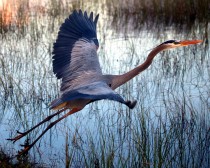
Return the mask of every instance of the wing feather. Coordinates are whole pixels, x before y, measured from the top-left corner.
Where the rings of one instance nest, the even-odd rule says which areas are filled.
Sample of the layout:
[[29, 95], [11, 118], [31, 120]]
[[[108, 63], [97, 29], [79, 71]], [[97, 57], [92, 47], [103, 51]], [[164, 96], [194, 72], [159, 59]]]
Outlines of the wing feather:
[[98, 80], [102, 75], [102, 73], [97, 55], [95, 45], [92, 41], [92, 44], [88, 39], [80, 38], [74, 45], [72, 49], [71, 56], [71, 61], [69, 65], [63, 67], [62, 72], [60, 75], [62, 76], [61, 91], [71, 90], [72, 89], [79, 86], [85, 85]]
[[[54, 43], [53, 54], [53, 71], [58, 79], [62, 79], [62, 81], [65, 84], [73, 79], [77, 75], [73, 75], [74, 73], [78, 75], [82, 73], [82, 71], [88, 71], [90, 67], [86, 66], [81, 65], [83, 64], [91, 65], [89, 62], [96, 62], [97, 65], [96, 69], [100, 71], [100, 68], [96, 52], [96, 46], [98, 44], [96, 29], [98, 14], [93, 21], [93, 13], [90, 14], [90, 18], [85, 11], [84, 15], [80, 9], [77, 13], [76, 9], [65, 21], [61, 26], [58, 35], [56, 42]], [[86, 57], [92, 56], [90, 54], [95, 54], [89, 59], [83, 59]], [[81, 49], [82, 51], [78, 51]], [[61, 88], [65, 88], [64, 86]], [[70, 74], [70, 76], [67, 75]]]

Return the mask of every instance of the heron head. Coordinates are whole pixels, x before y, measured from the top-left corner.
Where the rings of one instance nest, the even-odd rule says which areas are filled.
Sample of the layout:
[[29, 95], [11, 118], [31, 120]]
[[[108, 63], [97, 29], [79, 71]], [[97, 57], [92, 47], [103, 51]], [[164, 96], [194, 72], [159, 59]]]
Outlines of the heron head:
[[164, 46], [165, 48], [166, 49], [175, 48], [179, 47], [186, 46], [194, 44], [200, 43], [203, 41], [201, 40], [188, 40], [180, 41], [172, 40], [168, 40], [170, 41], [165, 41], [165, 42], [159, 45], [160, 46]]

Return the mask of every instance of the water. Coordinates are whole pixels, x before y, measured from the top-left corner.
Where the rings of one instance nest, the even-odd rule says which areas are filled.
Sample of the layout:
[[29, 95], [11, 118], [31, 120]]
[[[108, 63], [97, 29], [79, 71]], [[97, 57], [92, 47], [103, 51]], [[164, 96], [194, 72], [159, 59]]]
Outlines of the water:
[[[125, 26], [121, 23], [110, 25], [111, 21], [106, 21], [106, 12], [102, 12], [99, 22], [98, 35], [100, 46], [98, 53], [102, 69], [105, 74], [121, 74], [130, 70], [144, 61], [151, 50], [160, 43], [170, 39], [200, 39], [205, 40], [202, 44], [175, 49], [160, 53], [154, 60], [152, 65], [145, 71], [115, 91], [122, 95], [125, 99], [138, 100], [137, 106], [132, 110], [116, 102], [105, 100], [99, 101], [89, 105], [79, 112], [62, 121], [45, 134], [45, 135], [29, 153], [37, 161], [52, 166], [64, 166], [66, 162], [66, 152], [69, 157], [72, 167], [89, 165], [91, 167], [95, 166], [98, 159], [100, 165], [109, 167], [111, 165], [125, 167], [157, 166], [158, 165], [174, 167], [184, 166], [197, 167], [208, 167], [210, 162], [209, 148], [210, 95], [209, 46], [207, 42], [209, 38], [209, 24], [194, 25], [190, 29], [186, 28], [180, 29], [175, 26], [153, 25], [149, 30], [147, 24], [142, 25], [141, 29], [135, 29], [129, 21]], [[56, 38], [59, 25], [63, 18], [55, 18], [53, 24], [49, 16], [34, 17], [22, 33], [17, 30], [2, 34], [0, 50], [0, 126], [1, 147], [10, 154], [15, 155], [21, 149], [19, 145], [24, 143], [25, 137], [14, 144], [5, 139], [16, 135], [16, 130], [25, 131], [52, 113], [48, 108], [49, 103], [59, 95], [59, 84], [52, 72], [51, 58], [52, 44]], [[47, 123], [31, 133], [29, 139], [34, 140], [49, 123]]]

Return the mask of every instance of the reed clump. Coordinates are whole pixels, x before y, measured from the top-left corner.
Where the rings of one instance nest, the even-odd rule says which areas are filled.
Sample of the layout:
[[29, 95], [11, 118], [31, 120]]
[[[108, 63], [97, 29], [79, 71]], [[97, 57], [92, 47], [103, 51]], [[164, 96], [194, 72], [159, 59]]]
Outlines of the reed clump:
[[117, 19], [122, 18], [126, 19], [132, 15], [135, 19], [135, 21], [142, 24], [142, 23], [147, 22], [154, 22], [169, 24], [191, 24], [197, 22], [195, 21], [201, 22], [205, 22], [210, 19], [209, 10], [209, 1], [207, 0], [184, 0], [186, 1], [179, 0], [175, 1], [171, 0], [151, 0], [143, 1], [135, 0], [131, 1], [127, 0], [122, 1], [116, 0], [107, 0], [106, 2], [109, 12], [110, 16], [114, 16], [114, 17], [117, 22]]
[[[147, 23], [170, 25], [173, 24], [179, 25], [184, 24], [191, 25], [197, 22], [202, 22], [206, 23], [210, 19], [209, 6], [210, 5], [208, 0], [184, 0], [186, 1], [179, 0], [175, 1], [171, 0], [149, 0], [145, 1], [133, 0], [132, 1], [128, 0], [105, 0], [107, 1], [99, 0], [93, 1], [83, 1], [85, 2], [65, 0], [61, 1], [57, 0], [50, 0], [46, 1], [47, 7], [40, 4], [32, 5], [27, 1], [20, 0], [15, 2], [15, 5], [8, 3], [4, 5], [2, 9], [0, 9], [0, 32], [3, 33], [9, 30], [13, 30], [18, 29], [24, 31], [29, 23], [30, 25], [30, 21], [35, 15], [42, 16], [50, 16], [52, 20], [52, 28], [54, 28], [54, 24], [55, 18], [60, 17], [63, 19], [62, 15], [67, 15], [74, 9], [81, 9], [88, 10], [93, 4], [92, 10], [96, 11], [99, 9], [103, 10], [107, 10], [110, 17], [111, 17], [113, 25], [121, 23], [120, 25], [128, 23], [133, 25], [136, 29], [142, 27], [142, 24]], [[132, 20], [130, 23], [130, 19]]]

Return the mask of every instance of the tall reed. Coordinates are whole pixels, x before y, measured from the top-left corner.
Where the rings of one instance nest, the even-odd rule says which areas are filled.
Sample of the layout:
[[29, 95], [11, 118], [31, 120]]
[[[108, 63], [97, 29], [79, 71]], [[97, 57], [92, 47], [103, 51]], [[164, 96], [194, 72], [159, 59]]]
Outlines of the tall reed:
[[[58, 96], [60, 83], [56, 79], [52, 71], [52, 48], [60, 25], [72, 10], [80, 8], [90, 11], [100, 12], [98, 31], [101, 46], [99, 50], [99, 58], [103, 65], [104, 72], [117, 74], [125, 72], [144, 61], [149, 49], [155, 45], [169, 38], [185, 39], [190, 38], [203, 38], [204, 42], [202, 45], [175, 51], [165, 52], [156, 58], [151, 68], [117, 90], [125, 99], [138, 99], [138, 106], [132, 111], [115, 102], [105, 101], [95, 102], [79, 113], [72, 116], [50, 131], [41, 141], [30, 154], [42, 158], [43, 154], [55, 148], [57, 144], [63, 144], [48, 163], [54, 166], [63, 165], [67, 167], [177, 167], [208, 167], [210, 162], [209, 105], [210, 89], [209, 52], [209, 28], [207, 11], [208, 1], [187, 1], [159, 1], [155, 0], [141, 1], [122, 1], [115, 0], [97, 1], [65, 1], [51, 0], [46, 7], [29, 9], [26, 2], [26, 10], [20, 7], [16, 22], [1, 27], [0, 64], [0, 115], [1, 123], [8, 123], [12, 135], [16, 134], [15, 129], [27, 130], [53, 112], [48, 109], [50, 102]], [[49, 122], [27, 136], [32, 141]], [[185, 29], [174, 28], [172, 24], [181, 24]], [[157, 23], [161, 22], [161, 26], [153, 27], [153, 21]], [[190, 30], [186, 24], [193, 22]], [[142, 26], [143, 31], [139, 31], [138, 26]], [[133, 35], [132, 29], [138, 29]], [[44, 145], [49, 148], [42, 151]], [[60, 138], [65, 140], [60, 142]], [[136, 22], [130, 22], [130, 19]]]

